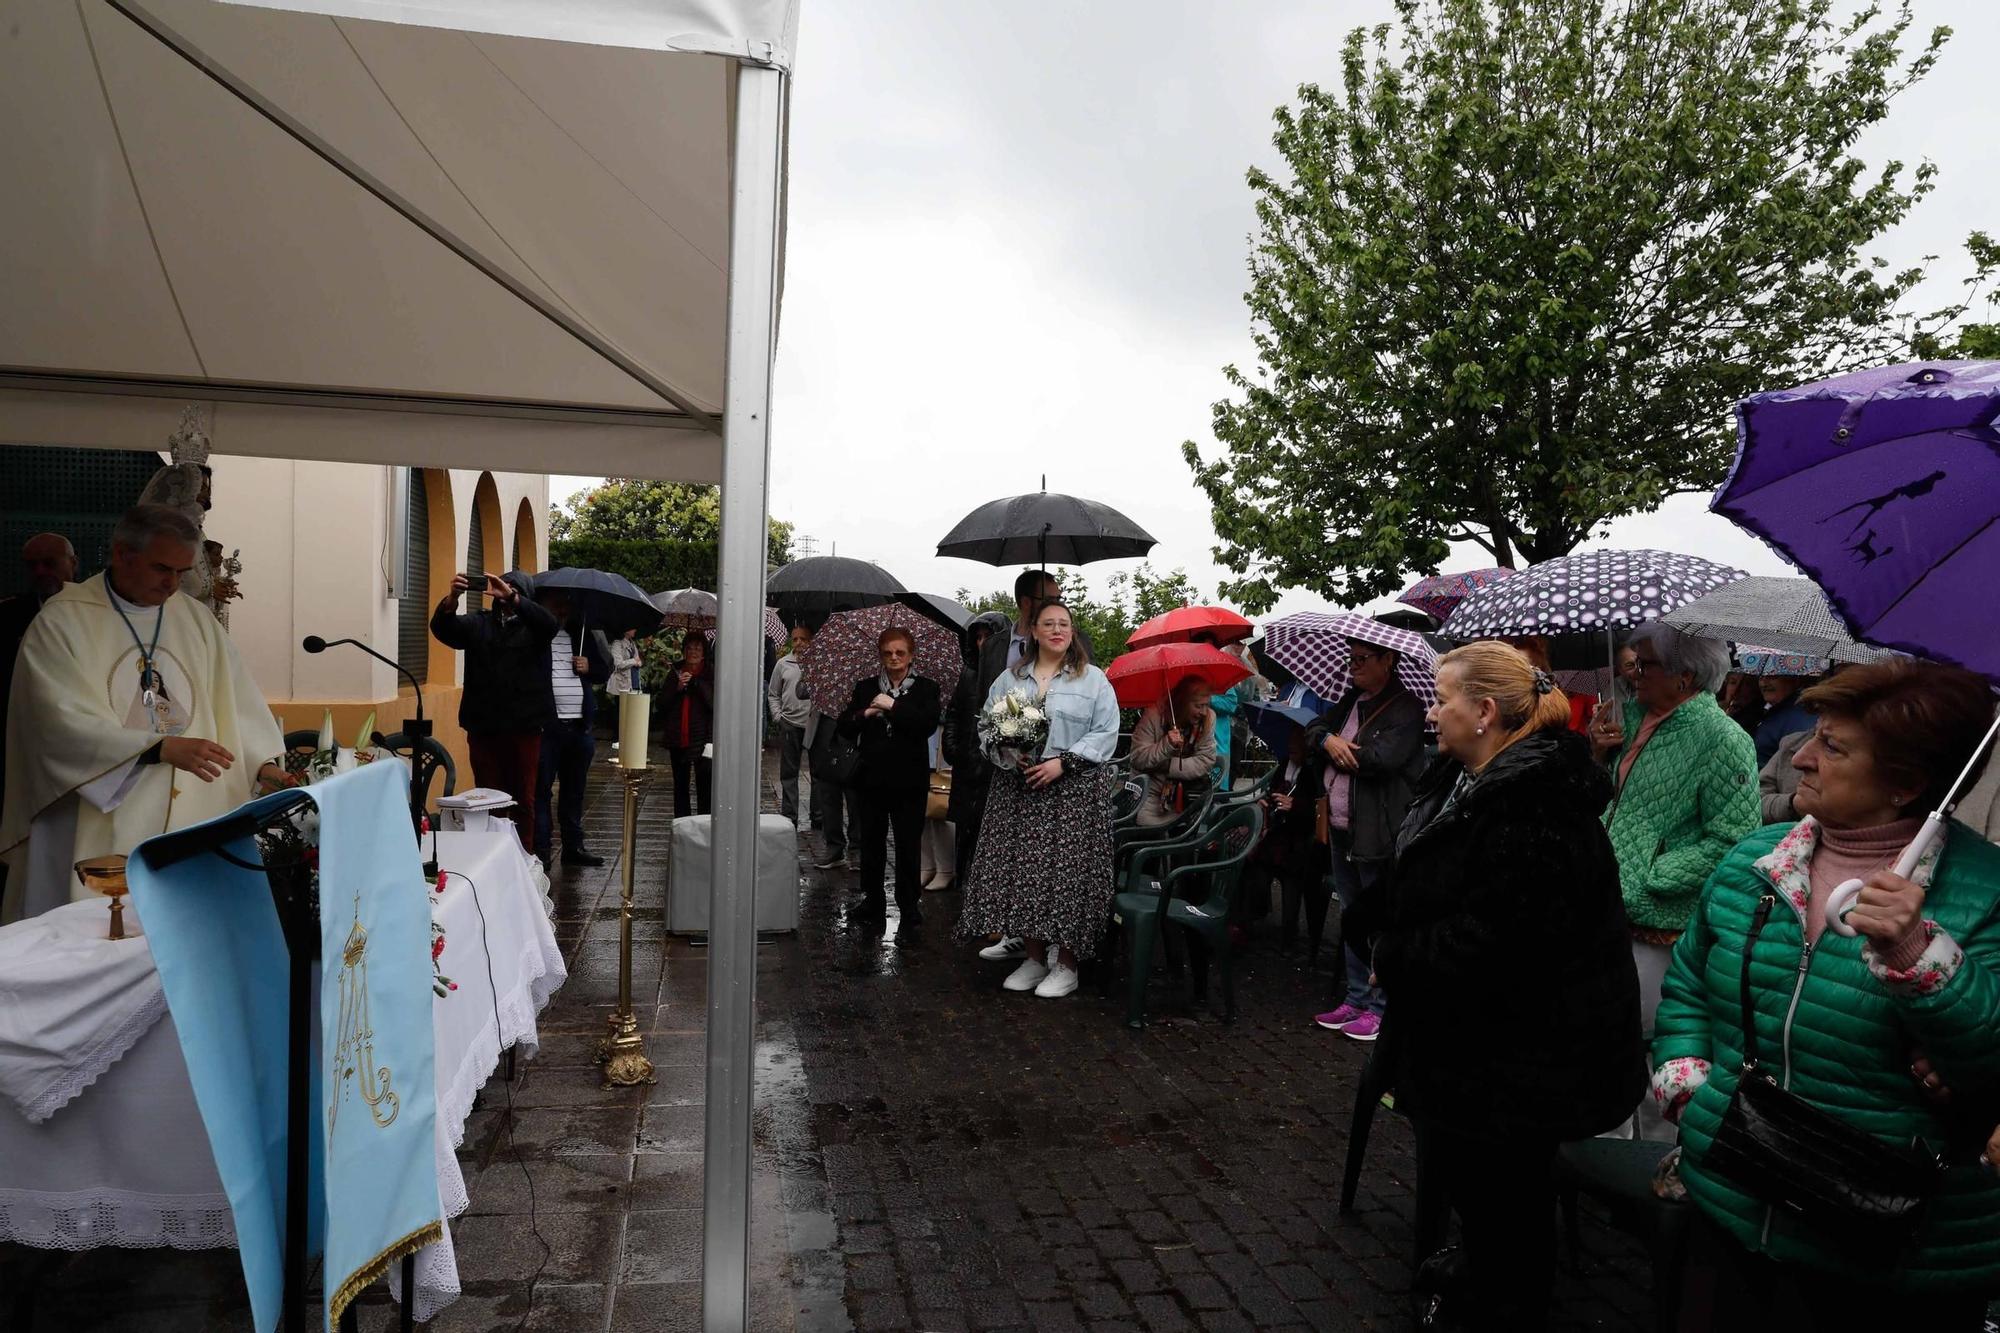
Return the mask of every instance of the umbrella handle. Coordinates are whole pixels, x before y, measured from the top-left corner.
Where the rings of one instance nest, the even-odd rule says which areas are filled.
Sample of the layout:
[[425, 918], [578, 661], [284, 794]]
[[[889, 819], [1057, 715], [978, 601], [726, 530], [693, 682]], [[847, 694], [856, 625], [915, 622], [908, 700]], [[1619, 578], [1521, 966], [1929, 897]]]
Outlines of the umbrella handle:
[[[1893, 873], [1903, 878], [1910, 878], [1923, 857], [1944, 835], [1953, 809], [1980, 758], [2000, 731], [2000, 716], [1996, 718], [1937, 810], [1930, 815], [1917, 836], [1906, 848], [1894, 866]], [[1842, 936], [1853, 937], [1858, 932], [1845, 920], [1857, 903], [1864, 883], [1858, 879], [1850, 879], [1837, 886], [1830, 896], [1825, 909], [1826, 926]]]

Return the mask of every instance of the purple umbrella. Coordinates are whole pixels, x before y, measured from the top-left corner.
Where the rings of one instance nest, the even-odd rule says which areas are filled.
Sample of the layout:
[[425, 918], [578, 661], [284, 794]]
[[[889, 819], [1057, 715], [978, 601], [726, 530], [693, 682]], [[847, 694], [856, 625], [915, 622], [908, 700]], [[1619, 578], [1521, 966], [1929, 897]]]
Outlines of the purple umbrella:
[[1421, 580], [1400, 594], [1396, 600], [1425, 612], [1441, 624], [1467, 596], [1518, 572], [1512, 568], [1494, 567], [1431, 576]]
[[1922, 657], [1955, 662], [2000, 680], [2000, 618], [1990, 614], [2000, 541], [2000, 361], [1895, 365], [1747, 398], [1737, 405], [1739, 450], [1729, 476], [1710, 507], [1769, 543], [1821, 586], [1833, 608], [1858, 639]]
[[[1991, 614], [1991, 572], [2000, 562], [2000, 361], [1946, 362], [1885, 367], [1747, 398], [1738, 404], [1738, 451], [1730, 473], [1710, 507], [1772, 545], [1817, 582], [1857, 638], [1910, 654], [1957, 663], [2000, 680], [2000, 620]], [[1898, 860], [1895, 872], [1908, 877], [1925, 850], [1942, 835], [1952, 806], [2000, 724], [1998, 720], [1951, 791]], [[1845, 917], [1862, 885], [1852, 879], [1835, 889], [1826, 907], [1829, 927], [1851, 937]]]

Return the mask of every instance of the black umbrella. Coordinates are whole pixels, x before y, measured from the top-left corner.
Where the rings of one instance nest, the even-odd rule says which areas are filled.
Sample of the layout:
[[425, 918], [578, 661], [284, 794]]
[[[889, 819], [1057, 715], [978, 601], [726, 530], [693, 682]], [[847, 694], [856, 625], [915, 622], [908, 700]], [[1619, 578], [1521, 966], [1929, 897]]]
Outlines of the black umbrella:
[[642, 590], [621, 575], [581, 567], [556, 569], [531, 577], [532, 592], [537, 596], [546, 591], [561, 591], [567, 596], [572, 613], [587, 626], [615, 639], [633, 629], [648, 635], [661, 628], [662, 612]]
[[973, 613], [956, 600], [938, 595], [908, 591], [897, 594], [896, 599], [943, 627], [962, 634], [971, 622]]
[[835, 610], [867, 607], [891, 602], [905, 588], [892, 574], [868, 562], [837, 556], [819, 556], [797, 560], [774, 571], [767, 580], [767, 600], [791, 623], [802, 617], [824, 617]]
[[940, 541], [936, 553], [998, 565], [1036, 563], [1045, 568], [1048, 564], [1079, 565], [1101, 560], [1145, 556], [1157, 540], [1120, 512], [1103, 503], [1044, 491], [991, 501], [970, 512]]

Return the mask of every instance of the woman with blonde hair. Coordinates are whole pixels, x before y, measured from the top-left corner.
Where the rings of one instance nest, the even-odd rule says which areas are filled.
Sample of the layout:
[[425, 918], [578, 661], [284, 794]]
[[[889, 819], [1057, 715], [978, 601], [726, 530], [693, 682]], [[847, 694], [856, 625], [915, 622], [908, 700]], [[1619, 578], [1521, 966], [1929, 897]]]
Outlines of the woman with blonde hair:
[[1374, 940], [1372, 966], [1389, 1002], [1379, 1055], [1417, 1132], [1420, 1172], [1436, 1173], [1459, 1216], [1479, 1326], [1510, 1329], [1546, 1326], [1555, 1255], [1553, 1166], [1558, 1143], [1607, 1131], [1626, 1117], [1646, 1083], [1636, 974], [1630, 953], [1615, 856], [1599, 818], [1612, 788], [1583, 738], [1569, 731], [1570, 704], [1549, 675], [1507, 644], [1481, 641], [1449, 653], [1437, 665], [1438, 702], [1430, 711], [1440, 749], [1398, 834], [1389, 892], [1369, 899], [1356, 924]]

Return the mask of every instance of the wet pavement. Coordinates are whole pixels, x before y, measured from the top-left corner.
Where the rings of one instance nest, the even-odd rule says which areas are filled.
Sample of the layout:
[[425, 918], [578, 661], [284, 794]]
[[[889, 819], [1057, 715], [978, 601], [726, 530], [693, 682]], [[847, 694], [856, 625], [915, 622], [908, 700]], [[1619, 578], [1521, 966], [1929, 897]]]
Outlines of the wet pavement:
[[[759, 1330], [1170, 1330], [1407, 1328], [1412, 1144], [1397, 1116], [1378, 1115], [1355, 1215], [1335, 1210], [1362, 1047], [1311, 1025], [1331, 978], [1279, 957], [1265, 927], [1240, 961], [1235, 1025], [1175, 1010], [1165, 982], [1155, 981], [1156, 1022], [1138, 1033], [1123, 1026], [1123, 1000], [1086, 987], [1062, 1001], [1001, 992], [1008, 964], [982, 962], [949, 936], [959, 894], [927, 894], [923, 929], [848, 920], [856, 874], [811, 869], [812, 836], [801, 840], [802, 931], [760, 945], [751, 1328]], [[638, 998], [657, 1084], [603, 1091], [590, 1055], [616, 998], [618, 868], [557, 870], [552, 888], [570, 980], [541, 1017], [541, 1057], [488, 1084], [460, 1149], [472, 1208], [452, 1225], [466, 1294], [430, 1326], [440, 1330], [675, 1330], [699, 1328], [705, 950], [662, 935], [670, 785], [663, 765], [645, 795], [636, 855]], [[175, 1331], [248, 1328], [235, 1252], [99, 1251], [67, 1256], [0, 1247], [0, 1329]], [[1652, 1321], [1642, 1253], [1585, 1210], [1583, 1265], [1559, 1279], [1559, 1326], [1638, 1330]], [[594, 781], [585, 825], [594, 851], [615, 854], [619, 814], [614, 787]], [[366, 1299], [365, 1330], [397, 1326], [380, 1287]]]

